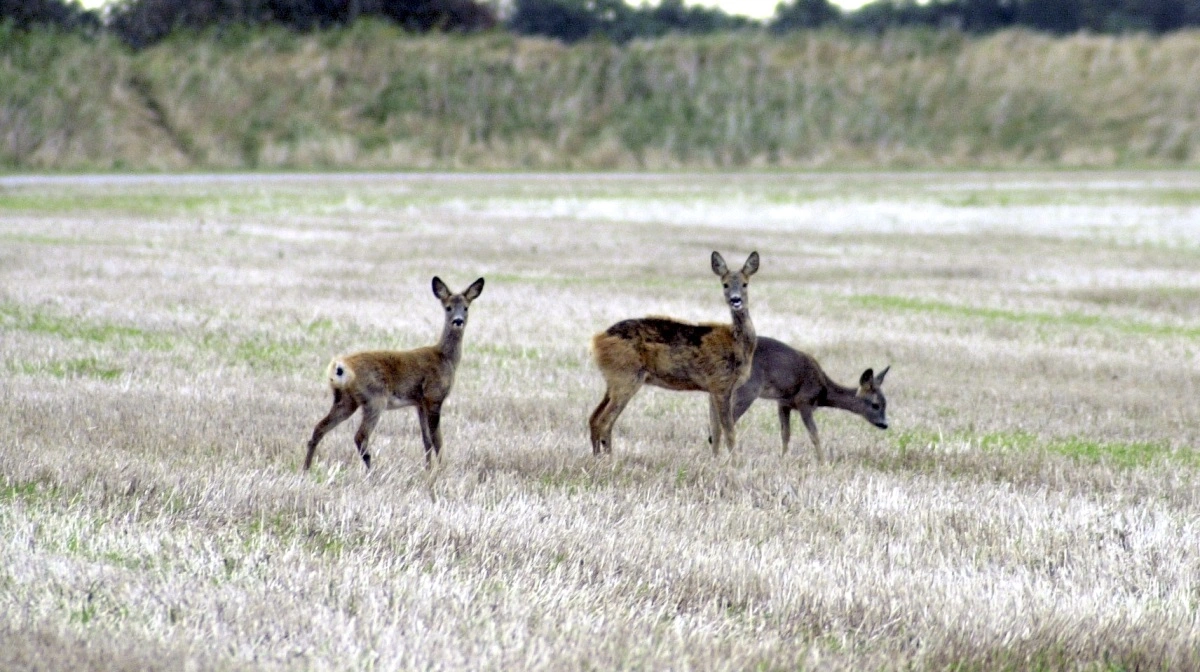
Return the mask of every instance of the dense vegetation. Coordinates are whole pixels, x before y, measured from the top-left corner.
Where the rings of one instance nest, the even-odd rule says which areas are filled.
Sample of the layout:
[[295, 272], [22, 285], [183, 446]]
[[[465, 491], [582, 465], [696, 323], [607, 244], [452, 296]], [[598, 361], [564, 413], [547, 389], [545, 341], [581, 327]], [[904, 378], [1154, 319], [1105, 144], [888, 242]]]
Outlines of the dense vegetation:
[[282, 29], [232, 31], [221, 36], [181, 36], [135, 53], [114, 40], [13, 31], [0, 35], [0, 162], [9, 170], [216, 169], [547, 169], [791, 167], [1068, 166], [1193, 166], [1200, 162], [1200, 34], [1053, 37], [1015, 30], [978, 38], [956, 31], [903, 30], [874, 36], [809, 31], [778, 37], [744, 34], [675, 36], [620, 45], [592, 40], [572, 44], [500, 34], [417, 36], [381, 22], [361, 22], [352, 27], [301, 35]]
[[118, 0], [104, 12], [83, 10], [74, 0], [0, 0], [0, 22], [8, 21], [22, 29], [43, 24], [65, 29], [107, 32], [138, 49], [161, 41], [173, 32], [237, 26], [281, 26], [301, 32], [350, 25], [364, 17], [377, 17], [414, 31], [475, 31], [501, 25], [510, 32], [551, 37], [569, 42], [596, 36], [620, 42], [675, 33], [699, 34], [765, 28], [777, 34], [821, 27], [875, 33], [898, 27], [952, 28], [974, 33], [987, 33], [1018, 26], [1062, 35], [1082, 30], [1103, 33], [1147, 32], [1162, 33], [1200, 25], [1200, 0], [928, 0], [876, 0], [855, 11], [844, 12], [829, 0], [784, 0], [778, 4], [774, 17], [762, 23], [714, 9], [686, 6], [683, 0], [659, 0], [634, 6], [627, 0], [514, 0], [502, 17], [495, 10], [497, 3], [487, 0]]

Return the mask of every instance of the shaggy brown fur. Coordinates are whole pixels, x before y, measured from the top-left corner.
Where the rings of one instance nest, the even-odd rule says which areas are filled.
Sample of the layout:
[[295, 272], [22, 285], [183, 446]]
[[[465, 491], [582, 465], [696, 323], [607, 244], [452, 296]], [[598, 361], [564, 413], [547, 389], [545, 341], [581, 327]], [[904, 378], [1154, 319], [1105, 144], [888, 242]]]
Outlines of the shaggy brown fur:
[[740, 272], [730, 272], [718, 252], [712, 252], [712, 269], [722, 279], [726, 301], [731, 310], [732, 324], [691, 324], [660, 317], [626, 320], [615, 324], [592, 339], [593, 357], [607, 384], [605, 395], [590, 417], [589, 424], [593, 454], [611, 453], [613, 425], [630, 400], [644, 384], [680, 391], [707, 391], [710, 396], [710, 424], [714, 455], [718, 452], [723, 431], [731, 453], [736, 447], [731, 399], [734, 389], [748, 377], [756, 341], [754, 329], [749, 313], [748, 278], [758, 270], [759, 258], [756, 252], [751, 254]]
[[434, 277], [432, 283], [434, 295], [441, 301], [446, 313], [444, 329], [438, 344], [407, 351], [367, 351], [336, 358], [329, 365], [328, 374], [333, 394], [333, 403], [330, 411], [315, 427], [307, 448], [304, 469], [310, 468], [318, 444], [326, 433], [351, 416], [360, 406], [363, 410], [362, 421], [354, 439], [359, 453], [368, 470], [371, 463], [368, 445], [370, 435], [383, 411], [412, 406], [417, 408], [425, 450], [427, 468], [431, 466], [431, 455], [439, 457], [442, 444], [440, 428], [441, 406], [451, 391], [456, 368], [461, 358], [462, 337], [467, 321], [468, 305], [483, 292], [484, 279], [480, 278], [461, 294], [453, 294], [439, 278]]

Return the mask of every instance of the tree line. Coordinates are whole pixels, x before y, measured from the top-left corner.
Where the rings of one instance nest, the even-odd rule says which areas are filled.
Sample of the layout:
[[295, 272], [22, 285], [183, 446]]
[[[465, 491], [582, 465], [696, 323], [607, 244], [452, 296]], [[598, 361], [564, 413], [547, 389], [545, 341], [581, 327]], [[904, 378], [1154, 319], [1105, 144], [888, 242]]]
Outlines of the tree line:
[[540, 35], [568, 42], [598, 38], [619, 42], [674, 33], [705, 34], [724, 31], [765, 30], [778, 34], [814, 29], [839, 29], [851, 32], [879, 32], [898, 27], [926, 27], [980, 34], [1017, 26], [1061, 35], [1084, 30], [1099, 33], [1149, 32], [1162, 33], [1200, 25], [1200, 0], [929, 0], [876, 0], [854, 11], [843, 11], [829, 0], [787, 0], [779, 3], [772, 18], [761, 22], [715, 9], [685, 5], [683, 0], [662, 0], [656, 4], [631, 5], [627, 0], [515, 0], [502, 16], [488, 0], [120, 0], [103, 10], [86, 10], [75, 0], [0, 0], [0, 22], [21, 31], [44, 27], [94, 34], [111, 33], [135, 49], [153, 45], [176, 31], [201, 31], [233, 27], [275, 25], [302, 32], [348, 25], [362, 17], [375, 17], [419, 33], [432, 31], [471, 32], [498, 28], [524, 35]]

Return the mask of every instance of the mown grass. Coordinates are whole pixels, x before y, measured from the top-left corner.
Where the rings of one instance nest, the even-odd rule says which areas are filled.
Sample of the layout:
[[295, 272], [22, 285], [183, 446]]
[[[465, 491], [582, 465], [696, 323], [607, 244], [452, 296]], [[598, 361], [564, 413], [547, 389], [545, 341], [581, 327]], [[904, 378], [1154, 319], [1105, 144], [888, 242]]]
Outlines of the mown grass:
[[117, 341], [134, 344], [141, 348], [169, 350], [172, 344], [167, 335], [131, 326], [107, 322], [68, 317], [40, 308], [32, 308], [8, 302], [0, 305], [0, 329], [47, 335], [67, 340], [76, 340], [103, 344]]
[[862, 294], [849, 297], [851, 303], [864, 308], [925, 313], [945, 316], [1055, 327], [1065, 327], [1081, 329], [1104, 329], [1139, 335], [1195, 340], [1200, 338], [1200, 327], [1180, 326], [1142, 322], [1076, 312], [1049, 313], [1041, 312], [1026, 312], [995, 308], [961, 305], [910, 297]]
[[121, 367], [109, 364], [96, 357], [86, 357], [77, 359], [61, 360], [56, 360], [45, 362], [23, 362], [16, 368], [22, 373], [33, 376], [48, 375], [58, 378], [66, 378], [85, 377], [103, 380], [114, 380], [120, 377], [124, 371]]
[[989, 432], [979, 433], [961, 430], [945, 433], [928, 430], [912, 429], [898, 432], [891, 436], [889, 443], [902, 453], [917, 448], [939, 451], [969, 451], [1033, 453], [1040, 452], [1064, 456], [1082, 462], [1103, 463], [1120, 468], [1142, 467], [1158, 463], [1190, 467], [1200, 466], [1200, 454], [1190, 449], [1174, 449], [1166, 441], [1143, 442], [1113, 442], [1078, 436], [1045, 438], [1029, 432], [1017, 431]]
[[[1124, 218], [1143, 224], [1150, 244], [1107, 236], [1046, 239], [1043, 229], [1013, 223], [1010, 205], [971, 206], [985, 226], [947, 234], [924, 217], [958, 175], [857, 176], [656, 176], [650, 180], [593, 176], [408, 178], [276, 177], [250, 190], [213, 177], [185, 188], [213, 206], [204, 224], [80, 206], [92, 190], [145, 191], [170, 212], [170, 183], [57, 184], [63, 209], [0, 219], [0, 236], [34, 236], [1, 251], [0, 383], [0, 574], [0, 665], [152, 670], [187, 667], [575, 669], [579, 668], [818, 669], [1189, 669], [1196, 661], [1197, 502], [1195, 324], [1187, 309], [1196, 279], [1180, 260], [1196, 237], [1163, 224], [1156, 206], [1093, 185], [1164, 176], [1060, 175], [1042, 188], [1095, 206], [1117, 197]], [[704, 441], [708, 414], [704, 395], [648, 390], [637, 395], [617, 425], [613, 455], [592, 457], [585, 423], [604, 386], [586, 354], [589, 337], [616, 320], [657, 311], [699, 321], [723, 316], [719, 284], [708, 267], [709, 244], [728, 254], [762, 254], [750, 302], [758, 330], [813, 353], [836, 380], [888, 363], [889, 431], [835, 409], [816, 414], [823, 442], [837, 458], [820, 465], [794, 417], [790, 453], [781, 455], [773, 403], [758, 402], [739, 425], [740, 451], [715, 457]], [[372, 437], [373, 469], [366, 472], [352, 444], [357, 418], [330, 432], [310, 473], [301, 470], [306, 438], [330, 405], [321, 366], [336, 351], [429, 344], [441, 325], [428, 280], [436, 273], [455, 287], [483, 275], [488, 285], [471, 312], [462, 364], [442, 417], [443, 463], [426, 472], [418, 423], [411, 408], [385, 414]], [[984, 195], [1033, 178], [994, 175], [958, 185]], [[422, 202], [357, 221], [345, 214], [392, 198]], [[101, 240], [154, 240], [154, 245], [77, 245], [74, 230]], [[581, 207], [544, 208], [571, 190]], [[215, 235], [251, 220], [253, 236]], [[1147, 287], [1175, 298], [1132, 300]], [[797, 180], [826, 197], [794, 196]], [[293, 193], [299, 218], [278, 216]], [[1074, 338], [1081, 329], [1103, 331], [1103, 339]], [[1092, 214], [1066, 211], [1064, 226]], [[952, 273], [929, 268], [940, 254]]]

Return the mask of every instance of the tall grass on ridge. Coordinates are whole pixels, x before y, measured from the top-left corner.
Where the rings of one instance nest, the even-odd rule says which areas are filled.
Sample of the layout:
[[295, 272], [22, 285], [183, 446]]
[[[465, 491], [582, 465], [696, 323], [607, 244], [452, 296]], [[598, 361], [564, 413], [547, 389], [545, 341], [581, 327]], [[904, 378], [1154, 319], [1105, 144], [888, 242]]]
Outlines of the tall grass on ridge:
[[[899, 31], [872, 38], [820, 31], [777, 37], [750, 34], [667, 38], [618, 46], [598, 41], [571, 45], [509, 36], [416, 36], [366, 21], [355, 27], [299, 37], [279, 30], [235, 32], [224, 37], [178, 37], [133, 56], [111, 41], [68, 40], [47, 58], [48, 41], [37, 36], [9, 41], [0, 51], [0, 116], [27, 122], [0, 147], [0, 162], [12, 168], [448, 168], [481, 169], [887, 166], [1063, 166], [1196, 165], [1200, 151], [1200, 33], [1054, 38], [1015, 30], [977, 39], [952, 32]], [[75, 113], [42, 114], [74, 100]]]

